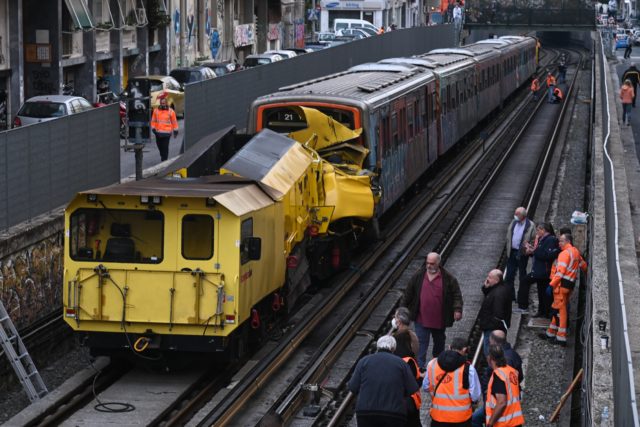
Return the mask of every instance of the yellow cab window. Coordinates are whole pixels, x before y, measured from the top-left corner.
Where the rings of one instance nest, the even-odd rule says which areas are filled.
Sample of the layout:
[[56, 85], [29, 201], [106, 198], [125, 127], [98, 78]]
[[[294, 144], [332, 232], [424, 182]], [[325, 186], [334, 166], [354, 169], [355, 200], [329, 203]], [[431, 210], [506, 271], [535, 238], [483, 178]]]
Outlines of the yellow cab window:
[[193, 214], [191, 215], [185, 215], [182, 220], [182, 255], [184, 259], [203, 260], [209, 259], [213, 256], [214, 230], [214, 222], [212, 217], [207, 215], [199, 215]]
[[242, 221], [241, 226], [241, 243], [242, 241], [241, 248], [241, 264], [245, 264], [250, 260], [249, 257], [248, 244], [246, 244], [245, 239], [250, 238], [248, 237], [253, 237], [253, 218], [249, 218]]

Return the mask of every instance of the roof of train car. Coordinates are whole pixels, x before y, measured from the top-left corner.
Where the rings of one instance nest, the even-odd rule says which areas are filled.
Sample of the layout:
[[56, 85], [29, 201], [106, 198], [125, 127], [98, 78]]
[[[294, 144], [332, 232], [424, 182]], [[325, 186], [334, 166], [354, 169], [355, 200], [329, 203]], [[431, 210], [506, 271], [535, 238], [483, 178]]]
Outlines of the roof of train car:
[[143, 195], [150, 196], [173, 197], [212, 198], [236, 215], [240, 216], [253, 211], [261, 209], [274, 203], [272, 199], [261, 185], [252, 180], [228, 175], [216, 175], [193, 178], [183, 178], [155, 177], [84, 191], [78, 194], [89, 194], [123, 196], [139, 196]]
[[381, 89], [385, 89], [387, 94], [395, 89], [399, 90], [407, 84], [413, 81], [420, 81], [433, 77], [433, 73], [426, 69], [408, 64], [386, 64], [370, 63], [357, 66], [343, 72], [319, 78], [280, 88], [278, 92], [258, 99], [267, 99], [271, 96], [308, 95], [322, 95], [349, 98], [365, 102], [370, 101], [378, 97]]

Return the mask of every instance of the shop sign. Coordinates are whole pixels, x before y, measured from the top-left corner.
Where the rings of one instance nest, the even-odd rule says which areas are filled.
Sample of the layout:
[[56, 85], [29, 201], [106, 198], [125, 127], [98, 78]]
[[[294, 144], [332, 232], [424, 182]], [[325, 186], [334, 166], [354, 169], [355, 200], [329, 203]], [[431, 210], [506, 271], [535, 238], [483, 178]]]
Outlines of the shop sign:
[[52, 62], [51, 48], [51, 44], [26, 44], [25, 49], [25, 61], [31, 63], [44, 62], [42, 63]]

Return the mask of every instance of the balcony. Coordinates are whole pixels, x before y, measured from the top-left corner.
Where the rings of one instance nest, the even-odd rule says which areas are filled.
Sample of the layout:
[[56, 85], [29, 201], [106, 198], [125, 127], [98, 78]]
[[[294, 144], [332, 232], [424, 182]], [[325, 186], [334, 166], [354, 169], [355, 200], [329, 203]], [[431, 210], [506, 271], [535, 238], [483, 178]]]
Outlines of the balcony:
[[110, 52], [110, 31], [96, 31], [95, 34], [96, 52]]
[[137, 31], [134, 27], [133, 29], [126, 29], [122, 30], [122, 49], [133, 49], [137, 48]]

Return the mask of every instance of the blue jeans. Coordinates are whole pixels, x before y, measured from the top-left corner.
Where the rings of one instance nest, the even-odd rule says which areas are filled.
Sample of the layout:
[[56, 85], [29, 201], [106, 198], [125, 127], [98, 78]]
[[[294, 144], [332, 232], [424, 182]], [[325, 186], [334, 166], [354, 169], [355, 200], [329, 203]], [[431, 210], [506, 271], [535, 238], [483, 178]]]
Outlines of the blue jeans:
[[433, 336], [433, 347], [432, 354], [435, 359], [445, 348], [445, 329], [439, 329], [427, 328], [415, 321], [415, 331], [419, 341], [419, 350], [417, 355], [417, 361], [419, 368], [423, 369], [426, 368], [426, 355], [431, 336]]
[[504, 281], [507, 286], [511, 288], [511, 296], [514, 301], [516, 299], [515, 286], [515, 282], [516, 272], [518, 272], [518, 276], [520, 287], [526, 279], [527, 273], [528, 257], [524, 255], [520, 254], [519, 250], [511, 249], [510, 255], [507, 261]]
[[553, 86], [549, 86], [548, 91], [548, 102], [551, 103], [553, 102], [553, 91], [555, 88], [555, 86], [551, 85]]
[[486, 330], [482, 332], [484, 337], [483, 342], [483, 352], [486, 358], [489, 354], [489, 340], [492, 330]]
[[622, 104], [623, 106], [623, 121], [626, 125], [626, 123], [630, 123], [630, 114], [631, 112], [632, 104]]
[[483, 427], [485, 423], [486, 419], [485, 406], [486, 405], [482, 404], [475, 410], [472, 416], [472, 427]]

